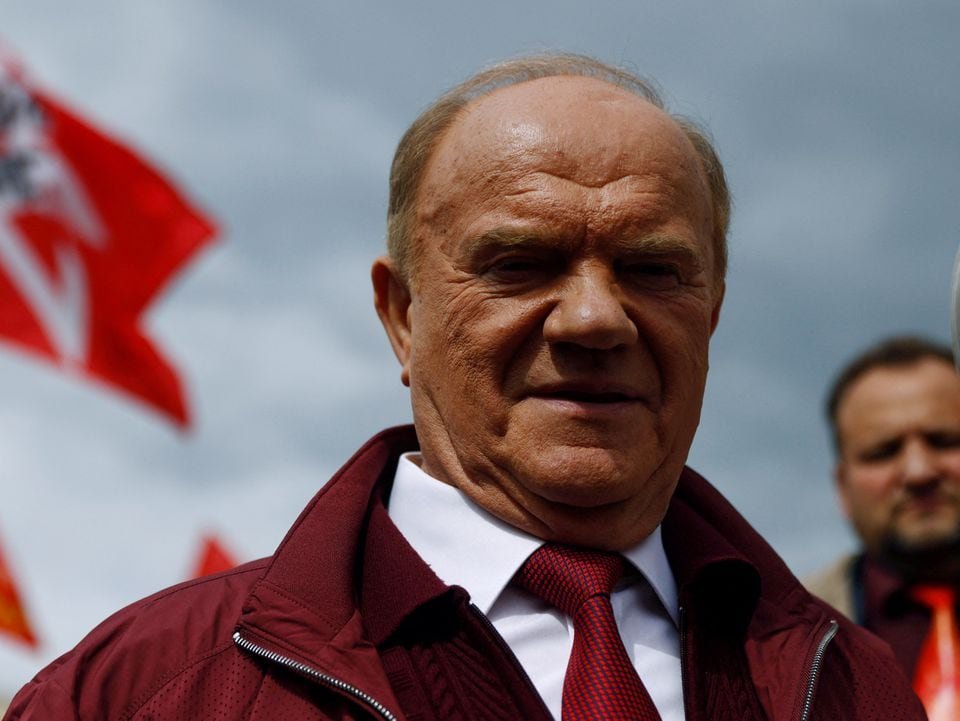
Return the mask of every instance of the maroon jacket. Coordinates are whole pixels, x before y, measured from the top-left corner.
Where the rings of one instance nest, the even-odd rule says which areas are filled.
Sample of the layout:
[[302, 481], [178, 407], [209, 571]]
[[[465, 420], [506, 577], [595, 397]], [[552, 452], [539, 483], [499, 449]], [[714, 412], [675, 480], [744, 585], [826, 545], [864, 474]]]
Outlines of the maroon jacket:
[[[168, 589], [138, 602], [109, 618], [72, 650], [46, 668], [14, 698], [6, 721], [298, 721], [332, 719], [520, 719], [547, 721], [551, 718], [516, 660], [464, 590], [443, 585], [391, 524], [383, 503], [399, 454], [416, 447], [412, 427], [389, 429], [368, 442], [311, 501], [272, 558]], [[680, 591], [683, 683], [688, 720], [917, 720], [926, 717], [884, 645], [808, 594], [760, 537], [712, 487], [691, 471], [685, 471], [663, 526], [663, 539]]]

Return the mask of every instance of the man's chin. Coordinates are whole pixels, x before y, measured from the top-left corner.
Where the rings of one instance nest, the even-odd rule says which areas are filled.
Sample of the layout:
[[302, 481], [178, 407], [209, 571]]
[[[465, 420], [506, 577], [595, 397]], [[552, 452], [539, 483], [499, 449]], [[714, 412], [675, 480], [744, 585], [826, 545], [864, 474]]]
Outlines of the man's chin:
[[938, 582], [955, 582], [960, 579], [960, 527], [937, 537], [913, 538], [900, 534], [892, 535], [884, 540], [880, 550], [881, 559], [909, 581]]
[[577, 509], [572, 506], [553, 505], [545, 520], [549, 530], [549, 540], [570, 545], [613, 551], [622, 551], [637, 544], [649, 536], [662, 519], [662, 513], [651, 508], [647, 514], [624, 514], [621, 504], [612, 504], [608, 506], [586, 509]]

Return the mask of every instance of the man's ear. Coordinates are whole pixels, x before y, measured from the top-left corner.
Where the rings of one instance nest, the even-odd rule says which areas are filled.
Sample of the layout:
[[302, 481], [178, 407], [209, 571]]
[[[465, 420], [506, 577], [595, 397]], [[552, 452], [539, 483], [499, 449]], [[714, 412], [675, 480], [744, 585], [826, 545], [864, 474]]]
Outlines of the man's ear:
[[843, 459], [838, 459], [834, 467], [834, 480], [840, 508], [844, 516], [849, 520], [851, 516], [849, 501], [847, 495], [848, 488], [847, 483], [847, 469]]
[[374, 294], [375, 307], [395, 354], [401, 365], [401, 381], [409, 388], [410, 380], [410, 364], [412, 345], [411, 297], [407, 284], [401, 276], [393, 261], [387, 256], [381, 256], [374, 261], [371, 271]]

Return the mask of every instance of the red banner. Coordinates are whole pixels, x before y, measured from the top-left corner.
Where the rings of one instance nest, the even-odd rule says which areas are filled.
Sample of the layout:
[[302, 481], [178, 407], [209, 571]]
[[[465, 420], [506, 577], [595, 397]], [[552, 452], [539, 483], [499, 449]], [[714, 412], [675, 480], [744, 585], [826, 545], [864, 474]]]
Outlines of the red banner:
[[13, 63], [0, 57], [0, 337], [61, 365], [129, 393], [183, 426], [189, 425], [188, 411], [179, 376], [140, 327], [145, 310], [182, 265], [213, 238], [214, 228], [167, 180], [128, 149], [101, 133], [30, 84]]
[[16, 640], [33, 648], [38, 647], [38, 642], [29, 624], [16, 586], [11, 575], [2, 552], [0, 550], [0, 633], [11, 636]]
[[231, 569], [238, 565], [216, 536], [212, 535], [205, 535], [202, 540], [201, 549], [191, 578], [196, 578]]

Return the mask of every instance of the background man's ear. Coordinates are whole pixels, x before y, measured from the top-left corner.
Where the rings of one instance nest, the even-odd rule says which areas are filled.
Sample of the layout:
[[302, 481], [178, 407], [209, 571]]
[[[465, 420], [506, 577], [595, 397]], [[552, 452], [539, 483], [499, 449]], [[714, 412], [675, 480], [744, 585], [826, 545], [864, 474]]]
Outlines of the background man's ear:
[[394, 352], [401, 365], [401, 381], [409, 387], [410, 369], [410, 360], [412, 347], [410, 310], [411, 298], [406, 282], [402, 279], [392, 260], [387, 256], [381, 256], [374, 261], [371, 272], [376, 310], [386, 332]]
[[847, 496], [846, 469], [844, 462], [842, 460], [838, 460], [835, 465], [834, 470], [834, 480], [839, 501], [840, 508], [846, 518], [850, 520], [850, 508]]

